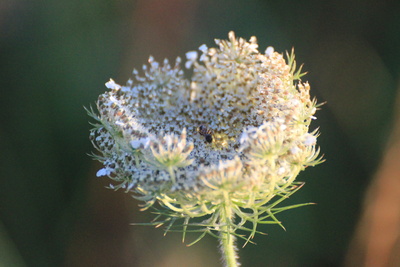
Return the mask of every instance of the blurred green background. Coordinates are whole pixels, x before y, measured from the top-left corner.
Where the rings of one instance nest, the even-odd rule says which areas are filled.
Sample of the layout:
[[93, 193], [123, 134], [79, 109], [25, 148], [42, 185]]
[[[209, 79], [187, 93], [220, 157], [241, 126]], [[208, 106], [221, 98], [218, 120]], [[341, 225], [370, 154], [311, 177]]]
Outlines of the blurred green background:
[[357, 0], [323, 1], [283, 1], [139, 0], [77, 0], [61, 1], [1, 0], [0, 5], [0, 77], [1, 81], [0, 172], [0, 266], [183, 266], [220, 266], [217, 241], [209, 237], [189, 249], [182, 242], [179, 234], [171, 233], [163, 237], [163, 230], [140, 226], [130, 226], [130, 222], [146, 222], [152, 218], [150, 214], [139, 212], [138, 203], [126, 194], [105, 189], [107, 179], [94, 177], [100, 165], [87, 156], [93, 149], [88, 139], [89, 119], [83, 107], [93, 104], [99, 95], [106, 90], [104, 84], [111, 77], [123, 85], [134, 68], [141, 68], [150, 54], [160, 61], [166, 57], [172, 60], [190, 50], [195, 50], [203, 43], [214, 47], [214, 38], [226, 39], [229, 31], [234, 30], [238, 36], [248, 39], [253, 35], [257, 36], [261, 51], [271, 44], [279, 53], [295, 48], [298, 63], [305, 63], [304, 69], [310, 73], [302, 79], [310, 81], [312, 94], [321, 102], [327, 102], [318, 113], [312, 128], [320, 127], [319, 144], [327, 162], [304, 171], [298, 179], [306, 182], [306, 186], [285, 203], [314, 202], [318, 204], [283, 213], [278, 217], [286, 227], [286, 232], [277, 226], [262, 226], [260, 230], [267, 232], [269, 236], [256, 236], [256, 245], [248, 245], [240, 251], [242, 266], [343, 266], [361, 215], [365, 193], [379, 167], [393, 129], [400, 68], [400, 1]]

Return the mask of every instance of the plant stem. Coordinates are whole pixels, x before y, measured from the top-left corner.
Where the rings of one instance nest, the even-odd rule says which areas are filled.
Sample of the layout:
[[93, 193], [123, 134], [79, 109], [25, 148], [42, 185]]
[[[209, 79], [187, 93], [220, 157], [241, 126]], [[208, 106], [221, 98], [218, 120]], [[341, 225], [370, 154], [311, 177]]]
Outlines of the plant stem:
[[231, 224], [231, 220], [233, 219], [232, 210], [229, 205], [224, 207], [224, 210], [222, 211], [220, 216], [221, 230], [219, 233], [220, 237], [220, 248], [224, 265], [224, 267], [236, 267], [241, 266], [237, 260], [238, 259], [237, 250], [235, 243], [236, 237], [230, 233], [233, 231]]
[[175, 184], [176, 180], [175, 175], [173, 168], [174, 167], [168, 167], [168, 171], [169, 173], [173, 184]]

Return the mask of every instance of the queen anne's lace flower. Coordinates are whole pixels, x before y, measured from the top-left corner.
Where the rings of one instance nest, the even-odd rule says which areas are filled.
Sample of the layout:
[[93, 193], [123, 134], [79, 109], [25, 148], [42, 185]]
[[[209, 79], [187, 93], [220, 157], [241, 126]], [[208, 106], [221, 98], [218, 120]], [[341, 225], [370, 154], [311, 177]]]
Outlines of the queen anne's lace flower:
[[[166, 59], [161, 65], [150, 56], [149, 65], [143, 66], [143, 76], [135, 69], [132, 78], [123, 87], [111, 80], [105, 84], [110, 90], [99, 96], [97, 104], [99, 114], [90, 113], [98, 122], [90, 134], [93, 143], [100, 153], [97, 158], [105, 165], [96, 175], [110, 177], [114, 182], [110, 187], [116, 189], [123, 188], [145, 203], [145, 209], [159, 203], [164, 210], [158, 213], [174, 218], [185, 218], [187, 226], [190, 218], [206, 216], [202, 224], [207, 232], [219, 229], [221, 209], [229, 204], [233, 213], [230, 232], [240, 229], [247, 220], [255, 225], [270, 218], [277, 222], [268, 203], [274, 196], [287, 194], [294, 189], [294, 181], [299, 172], [308, 166], [312, 166], [320, 162], [316, 145], [317, 132], [308, 130], [317, 108], [316, 101], [309, 98], [310, 85], [300, 81], [301, 73], [296, 67], [293, 52], [288, 58], [288, 62], [270, 46], [266, 49], [265, 54], [259, 53], [255, 36], [248, 42], [241, 38], [236, 39], [232, 31], [228, 40], [216, 40], [217, 48], [209, 48], [203, 45], [199, 48], [200, 55], [193, 51], [188, 53], [185, 66], [194, 70], [191, 80], [185, 78], [179, 57], [173, 67]], [[242, 219], [236, 222], [234, 217]]]

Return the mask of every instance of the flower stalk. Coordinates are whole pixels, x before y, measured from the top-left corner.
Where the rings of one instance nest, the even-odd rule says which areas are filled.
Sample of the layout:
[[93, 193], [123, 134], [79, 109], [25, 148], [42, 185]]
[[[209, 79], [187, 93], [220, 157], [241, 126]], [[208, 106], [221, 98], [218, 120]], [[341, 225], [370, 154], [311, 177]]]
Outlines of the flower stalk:
[[235, 230], [232, 226], [232, 221], [234, 217], [233, 211], [229, 204], [230, 200], [228, 198], [226, 204], [222, 207], [223, 211], [221, 212], [220, 217], [221, 229], [219, 233], [220, 239], [220, 248], [222, 259], [223, 264], [224, 262], [224, 267], [235, 267], [240, 266], [238, 262], [237, 248], [235, 243], [236, 237], [232, 234]]
[[227, 232], [224, 232], [224, 228], [226, 227], [222, 227], [220, 234], [220, 240], [221, 250], [222, 260], [224, 264], [224, 267], [235, 267], [240, 266], [237, 260], [238, 258], [237, 253], [237, 249], [235, 243], [235, 237]]

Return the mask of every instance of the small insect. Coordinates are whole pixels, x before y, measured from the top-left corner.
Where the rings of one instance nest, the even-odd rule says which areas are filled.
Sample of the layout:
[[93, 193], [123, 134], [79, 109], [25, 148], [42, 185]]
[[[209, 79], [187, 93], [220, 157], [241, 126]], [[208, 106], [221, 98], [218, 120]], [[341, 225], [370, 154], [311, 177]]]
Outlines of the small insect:
[[205, 139], [208, 143], [212, 143], [213, 139], [212, 135], [213, 133], [211, 129], [203, 125], [200, 125], [198, 129], [199, 134], [205, 137]]

